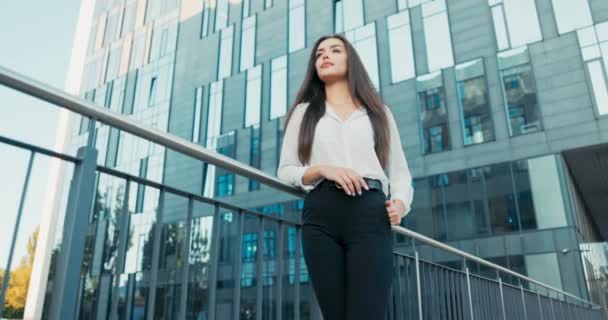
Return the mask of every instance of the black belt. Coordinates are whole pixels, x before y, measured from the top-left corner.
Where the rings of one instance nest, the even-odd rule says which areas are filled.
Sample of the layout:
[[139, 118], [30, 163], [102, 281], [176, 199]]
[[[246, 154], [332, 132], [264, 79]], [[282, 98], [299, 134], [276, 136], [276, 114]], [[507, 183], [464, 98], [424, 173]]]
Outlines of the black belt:
[[[370, 190], [375, 190], [375, 189], [379, 190], [383, 190], [382, 183], [381, 181], [377, 179], [373, 179], [364, 177], [364, 180], [367, 184]], [[337, 183], [333, 181], [329, 180], [325, 180], [320, 184], [323, 184], [335, 187], [335, 188], [342, 189], [342, 187]]]

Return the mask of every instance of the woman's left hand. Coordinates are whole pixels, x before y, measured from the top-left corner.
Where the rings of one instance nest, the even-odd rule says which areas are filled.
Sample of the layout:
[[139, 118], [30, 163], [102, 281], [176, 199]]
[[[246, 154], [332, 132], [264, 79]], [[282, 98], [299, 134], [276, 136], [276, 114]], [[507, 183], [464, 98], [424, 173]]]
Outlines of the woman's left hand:
[[386, 200], [385, 202], [385, 206], [387, 209], [387, 214], [388, 214], [391, 225], [400, 225], [402, 219], [401, 215], [406, 209], [404, 203], [400, 200]]

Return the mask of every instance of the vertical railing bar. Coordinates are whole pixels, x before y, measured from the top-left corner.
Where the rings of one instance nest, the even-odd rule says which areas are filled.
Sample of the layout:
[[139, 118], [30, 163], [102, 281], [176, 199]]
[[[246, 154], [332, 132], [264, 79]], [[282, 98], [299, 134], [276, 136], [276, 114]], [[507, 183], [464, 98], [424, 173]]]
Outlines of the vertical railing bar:
[[474, 316], [473, 305], [472, 300], [471, 289], [470, 272], [468, 266], [466, 268], [466, 272], [467, 288], [469, 305], [470, 315], [470, 320], [474, 320]]
[[221, 236], [220, 231], [221, 224], [220, 221], [220, 208], [217, 203], [214, 207], [213, 222], [213, 226], [211, 238], [210, 266], [209, 285], [209, 302], [208, 306], [209, 310], [209, 320], [215, 320], [216, 293], [217, 283], [217, 276], [219, 260], [219, 247], [220, 241], [219, 237]]
[[283, 319], [282, 311], [283, 299], [283, 276], [284, 250], [283, 245], [284, 237], [285, 233], [284, 232], [286, 227], [280, 220], [278, 223], [279, 232], [278, 239], [279, 239], [278, 243], [277, 254], [275, 254], [275, 262], [277, 265], [277, 272], [276, 270], [277, 278], [277, 284], [276, 291], [277, 303], [275, 313], [276, 311], [277, 319]]
[[234, 296], [233, 315], [233, 319], [238, 320], [239, 318], [241, 291], [241, 282], [242, 274], [241, 276], [242, 264], [242, 247], [244, 227], [245, 222], [244, 215], [241, 210], [238, 211], [239, 221], [238, 232], [236, 244], [237, 246], [235, 254], [236, 262], [236, 266], [234, 272], [235, 285]]
[[146, 308], [147, 309], [146, 316], [146, 320], [151, 320], [155, 319], [154, 315], [155, 311], [156, 293], [156, 288], [158, 280], [158, 267], [160, 251], [160, 240], [163, 223], [163, 216], [166, 193], [165, 189], [160, 189], [159, 204], [156, 216], [155, 228], [153, 234], [153, 245], [152, 262], [150, 274], [151, 274], [150, 278], [148, 296]]
[[257, 280], [256, 287], [256, 320], [262, 320], [263, 286], [262, 288], [263, 276], [263, 261], [264, 243], [263, 239], [264, 235], [264, 220], [261, 215], [258, 219], [258, 234], [256, 256], [256, 274], [255, 276]]
[[179, 310], [178, 319], [183, 320], [186, 318], [187, 307], [188, 293], [189, 278], [190, 266], [189, 258], [190, 254], [191, 238], [191, 234], [193, 214], [193, 209], [194, 201], [192, 197], [188, 197], [188, 209], [186, 223], [186, 231], [185, 244], [182, 252], [183, 254], [183, 262], [181, 278], [181, 290], [179, 306]]
[[301, 247], [301, 243], [300, 239], [301, 237], [301, 227], [296, 227], [296, 235], [295, 242], [296, 246], [295, 255], [295, 264], [294, 269], [295, 277], [294, 309], [294, 316], [295, 320], [300, 320], [300, 263]]
[[416, 249], [415, 254], [416, 272], [416, 276], [417, 282], [416, 280], [417, 290], [417, 295], [419, 316], [419, 320], [423, 320], [422, 302], [421, 289], [420, 267], [419, 254], [419, 253]]
[[[112, 295], [113, 296], [110, 315], [110, 319], [114, 320], [118, 319], [118, 305], [120, 290], [121, 276], [124, 272], [127, 247], [127, 241], [129, 233], [129, 223], [130, 219], [128, 210], [130, 191], [131, 180], [126, 178], [124, 196], [120, 215], [119, 246], [117, 256], [117, 265], [116, 269], [115, 282]], [[128, 287], [128, 280], [127, 285]]]
[[15, 223], [13, 230], [12, 240], [8, 255], [8, 259], [5, 270], [5, 274], [3, 278], [2, 285], [0, 292], [0, 318], [2, 315], [5, 302], [5, 297], [9, 282], [10, 278], [11, 269], [12, 261], [16, 244], [23, 212], [24, 205], [27, 194], [31, 173], [35, 155], [34, 151], [30, 151], [30, 155], [28, 165], [24, 182], [22, 189], [19, 206]]

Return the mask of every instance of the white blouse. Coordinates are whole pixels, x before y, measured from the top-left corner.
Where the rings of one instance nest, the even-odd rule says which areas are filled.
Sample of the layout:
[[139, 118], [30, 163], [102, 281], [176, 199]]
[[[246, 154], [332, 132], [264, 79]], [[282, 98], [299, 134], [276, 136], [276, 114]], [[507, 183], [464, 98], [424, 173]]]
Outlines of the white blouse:
[[300, 161], [298, 155], [298, 138], [302, 119], [309, 103], [302, 103], [296, 106], [291, 118], [285, 130], [277, 175], [279, 179], [283, 180], [308, 192], [318, 185], [324, 178], [319, 179], [308, 185], [303, 184], [302, 179], [305, 172], [309, 167], [317, 165], [330, 165], [352, 169], [363, 177], [382, 180], [384, 193], [388, 196], [388, 184], [390, 179], [391, 200], [400, 199], [406, 206], [406, 211], [401, 214], [405, 216], [410, 210], [413, 197], [412, 179], [404, 153], [395, 120], [389, 108], [385, 106], [390, 129], [390, 140], [388, 172], [388, 178], [385, 173], [375, 152], [375, 147], [373, 128], [365, 107], [361, 107], [350, 115], [346, 121], [342, 121], [338, 115], [334, 112], [333, 107], [326, 102], [326, 112], [319, 121], [315, 130], [311, 158], [308, 165], [303, 165]]

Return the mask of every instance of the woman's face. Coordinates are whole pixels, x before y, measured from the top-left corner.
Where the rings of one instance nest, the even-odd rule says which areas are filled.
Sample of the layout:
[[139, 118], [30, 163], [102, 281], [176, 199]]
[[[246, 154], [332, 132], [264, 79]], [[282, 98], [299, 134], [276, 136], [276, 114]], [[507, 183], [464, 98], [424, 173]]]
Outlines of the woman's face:
[[348, 58], [344, 43], [340, 39], [334, 38], [328, 38], [321, 42], [318, 47], [315, 55], [316, 59], [315, 64], [316, 70], [319, 77], [324, 83], [329, 83], [346, 78], [348, 66], [347, 58]]

